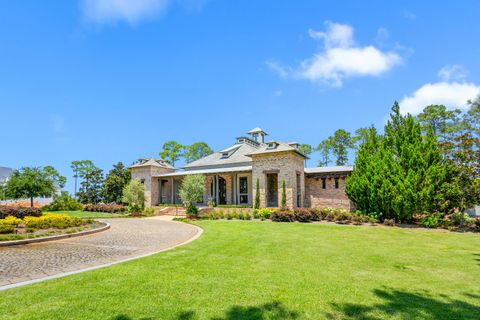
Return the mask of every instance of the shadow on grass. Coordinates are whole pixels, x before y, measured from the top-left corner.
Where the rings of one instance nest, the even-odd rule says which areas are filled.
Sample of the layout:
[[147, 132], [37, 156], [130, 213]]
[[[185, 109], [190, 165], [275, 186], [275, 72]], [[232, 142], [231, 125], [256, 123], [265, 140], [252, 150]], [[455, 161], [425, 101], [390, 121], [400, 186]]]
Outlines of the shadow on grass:
[[[284, 320], [294, 320], [298, 318], [298, 312], [289, 310], [281, 302], [273, 302], [258, 306], [251, 306], [247, 307], [241, 306], [234, 306], [227, 310], [224, 317], [214, 317], [210, 320]], [[176, 320], [190, 320], [199, 319], [196, 315], [195, 311], [184, 311], [177, 315]], [[121, 314], [112, 319], [117, 320], [146, 320], [161, 319], [159, 318], [152, 318], [148, 317], [140, 318], [133, 318], [123, 314]]]
[[[381, 303], [371, 305], [351, 304], [334, 304], [333, 307], [341, 314], [340, 317], [348, 319], [368, 320], [385, 319], [396, 317], [403, 319], [479, 319], [480, 311], [480, 307], [476, 306], [464, 301], [450, 299], [444, 295], [442, 300], [432, 297], [427, 293], [413, 293], [390, 289], [381, 290], [377, 289], [374, 292], [377, 297], [383, 300]], [[471, 297], [471, 294], [464, 295]], [[328, 316], [333, 317], [333, 315]]]

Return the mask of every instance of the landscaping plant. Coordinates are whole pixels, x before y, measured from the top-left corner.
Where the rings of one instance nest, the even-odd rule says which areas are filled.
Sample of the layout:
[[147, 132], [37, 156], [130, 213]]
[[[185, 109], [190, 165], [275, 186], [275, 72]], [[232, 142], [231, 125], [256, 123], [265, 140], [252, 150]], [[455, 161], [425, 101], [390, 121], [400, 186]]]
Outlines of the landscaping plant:
[[190, 215], [197, 216], [198, 210], [196, 203], [200, 202], [205, 192], [205, 179], [203, 175], [194, 174], [185, 176], [180, 187], [179, 194], [180, 198], [186, 209], [186, 213]]
[[144, 191], [144, 186], [139, 179], [132, 179], [125, 187], [123, 191], [122, 201], [128, 204], [128, 212], [141, 212], [144, 207], [145, 198]]

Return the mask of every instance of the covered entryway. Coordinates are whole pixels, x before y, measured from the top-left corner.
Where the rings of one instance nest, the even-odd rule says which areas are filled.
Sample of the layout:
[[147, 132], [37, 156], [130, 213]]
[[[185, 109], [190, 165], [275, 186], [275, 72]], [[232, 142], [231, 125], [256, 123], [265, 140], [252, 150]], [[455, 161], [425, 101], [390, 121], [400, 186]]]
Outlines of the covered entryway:
[[268, 173], [270, 174], [266, 174], [267, 194], [266, 192], [267, 202], [267, 206], [270, 207], [278, 207], [278, 174], [276, 173]]

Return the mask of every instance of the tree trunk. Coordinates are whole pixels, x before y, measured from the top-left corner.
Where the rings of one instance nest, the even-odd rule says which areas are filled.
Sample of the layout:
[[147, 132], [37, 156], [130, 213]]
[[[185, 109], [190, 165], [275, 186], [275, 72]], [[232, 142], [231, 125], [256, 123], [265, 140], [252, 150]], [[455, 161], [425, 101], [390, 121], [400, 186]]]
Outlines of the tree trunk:
[[33, 207], [33, 197], [30, 197], [30, 206]]

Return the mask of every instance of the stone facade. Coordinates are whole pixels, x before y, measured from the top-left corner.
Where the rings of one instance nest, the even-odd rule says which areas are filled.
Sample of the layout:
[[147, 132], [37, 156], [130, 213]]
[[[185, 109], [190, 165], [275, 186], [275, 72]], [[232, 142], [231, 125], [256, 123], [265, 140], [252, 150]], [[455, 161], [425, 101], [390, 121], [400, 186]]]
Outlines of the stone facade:
[[159, 179], [152, 176], [159, 174], [174, 172], [174, 169], [154, 166], [145, 166], [132, 168], [132, 179], [139, 179], [144, 184], [145, 190], [145, 206], [150, 207], [159, 203], [160, 194]]
[[[258, 177], [260, 190], [260, 207], [267, 207], [267, 185], [266, 180], [269, 173], [278, 175], [277, 186], [278, 206], [281, 206], [282, 188], [283, 180], [286, 184], [286, 202], [288, 208], [303, 207], [304, 197], [305, 192], [304, 188], [305, 184], [304, 179], [304, 158], [296, 153], [291, 151], [277, 152], [254, 155], [252, 157], [252, 184], [253, 194], [255, 197], [256, 191], [256, 182]], [[298, 191], [300, 194], [297, 201]], [[297, 184], [297, 174], [299, 180]]]
[[[340, 176], [338, 179], [338, 188], [335, 188], [335, 177], [306, 177], [305, 182], [306, 202], [306, 206], [316, 208], [328, 207], [345, 209], [349, 211], [353, 209], [353, 205], [345, 192], [346, 180], [346, 176]], [[325, 179], [325, 190], [323, 187], [323, 179]]]

